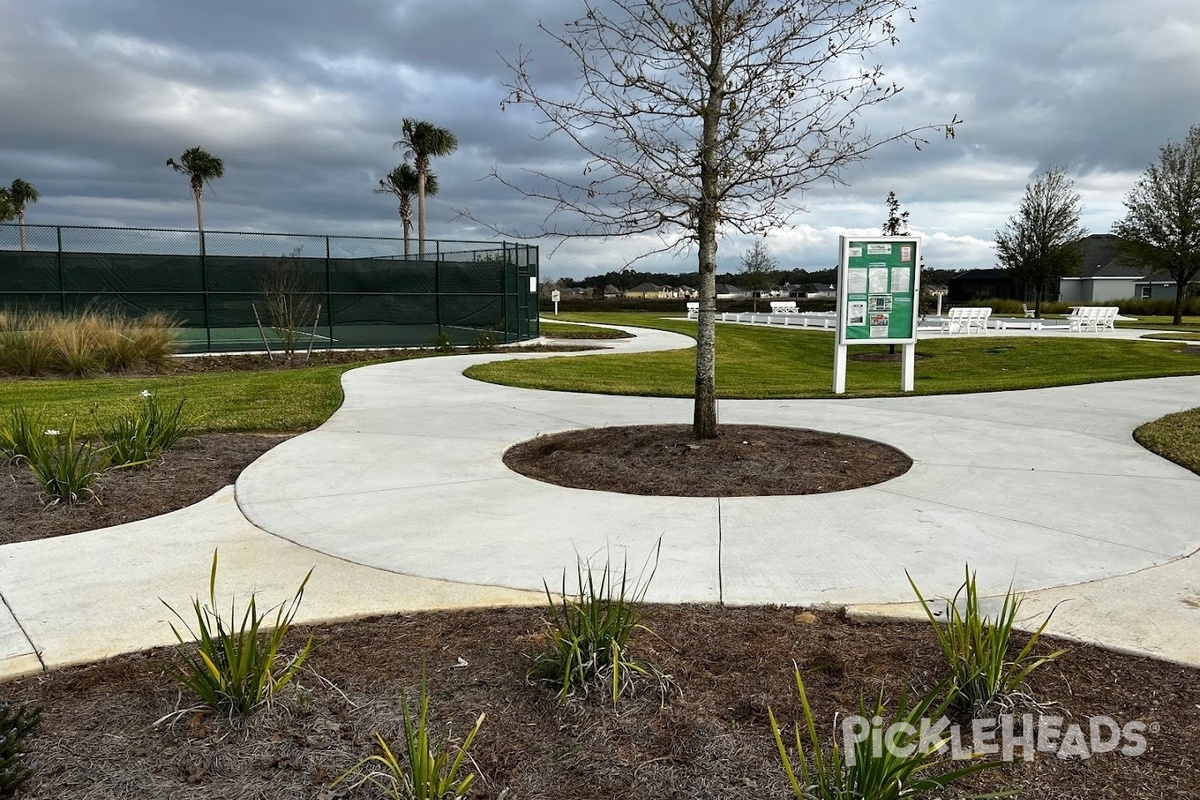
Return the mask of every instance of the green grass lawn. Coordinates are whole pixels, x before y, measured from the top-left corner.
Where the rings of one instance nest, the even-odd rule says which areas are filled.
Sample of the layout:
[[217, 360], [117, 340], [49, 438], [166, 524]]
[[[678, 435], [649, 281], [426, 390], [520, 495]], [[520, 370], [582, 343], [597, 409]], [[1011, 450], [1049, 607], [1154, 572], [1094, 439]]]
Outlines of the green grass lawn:
[[1200, 475], [1200, 408], [1190, 410], [1169, 415], [1141, 426], [1134, 433], [1134, 438], [1146, 448]]
[[630, 338], [630, 335], [622, 331], [585, 325], [570, 325], [544, 319], [539, 320], [539, 328], [542, 336], [566, 339], [617, 339]]
[[[1179, 345], [1079, 338], [1025, 337], [963, 337], [922, 341], [918, 345], [919, 360], [916, 369], [916, 391], [921, 394], [970, 392], [1033, 388], [1113, 380], [1200, 374], [1200, 356], [1184, 353]], [[717, 390], [722, 398], [831, 397], [834, 338], [830, 333], [717, 324]], [[690, 350], [641, 354], [614, 354], [486, 364], [467, 369], [466, 375], [485, 381], [532, 388], [601, 393], [691, 397], [694, 384], [694, 353]], [[850, 396], [900, 395], [900, 363], [850, 361], [846, 390]], [[585, 322], [638, 325], [694, 335], [695, 322], [670, 320], [648, 313], [573, 313], [569, 319]], [[883, 352], [880, 346], [851, 347], [851, 355]]]
[[0, 386], [0, 419], [6, 418], [10, 410], [21, 404], [31, 410], [44, 409], [47, 426], [60, 428], [74, 415], [82, 435], [94, 435], [97, 422], [106, 422], [136, 403], [140, 390], [150, 390], [169, 403], [186, 397], [185, 413], [197, 432], [241, 431], [302, 431], [312, 429], [326, 420], [342, 403], [341, 374], [357, 364], [262, 372], [212, 372], [163, 377], [31, 380], [4, 381]]
[[1140, 338], [1150, 340], [1166, 340], [1189, 341], [1200, 341], [1200, 333], [1181, 331], [1177, 333], [1153, 333], [1144, 335]]
[[1126, 322], [1118, 321], [1114, 324], [1118, 327], [1140, 329], [1148, 329], [1168, 331], [1189, 331], [1200, 332], [1200, 317], [1190, 316], [1183, 316], [1181, 325], [1177, 326], [1172, 324], [1172, 316], [1145, 316], [1130, 314], [1137, 317], [1137, 322]]

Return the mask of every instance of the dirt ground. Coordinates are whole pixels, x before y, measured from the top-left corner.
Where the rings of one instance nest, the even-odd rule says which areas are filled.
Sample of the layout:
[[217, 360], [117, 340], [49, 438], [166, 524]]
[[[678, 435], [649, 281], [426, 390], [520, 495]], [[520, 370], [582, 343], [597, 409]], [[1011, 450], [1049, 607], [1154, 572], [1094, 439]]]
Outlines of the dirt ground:
[[[193, 707], [197, 701], [168, 677], [178, 654], [167, 648], [0, 684], [0, 701], [39, 703], [46, 712], [28, 758], [38, 772], [17, 796], [26, 798], [317, 799], [380, 797], [367, 787], [331, 786], [336, 777], [374, 751], [376, 731], [396, 746], [401, 732], [400, 697], [415, 691], [426, 671], [434, 723], [459, 742], [480, 712], [487, 717], [471, 754], [475, 798], [722, 798], [790, 798], [767, 723], [768, 707], [787, 725], [802, 718], [791, 670], [801, 667], [820, 729], [832, 737], [836, 721], [882, 693], [892, 704], [903, 690], [924, 691], [940, 679], [940, 654], [925, 624], [858, 624], [833, 613], [781, 607], [649, 606], [629, 654], [672, 676], [666, 695], [647, 683], [614, 705], [598, 692], [559, 705], [553, 689], [530, 680], [530, 654], [545, 642], [548, 612], [539, 608], [396, 615], [296, 630], [285, 645], [294, 651], [310, 633], [319, 645], [295, 684], [250, 721], [225, 720]], [[1200, 672], [1174, 665], [1067, 644], [1068, 653], [1034, 674], [1030, 690], [1044, 712], [1087, 728], [1093, 716], [1144, 725], [1147, 750], [1134, 758], [1116, 751], [1064, 758], [1046, 752], [972, 777], [944, 797], [1011, 788], [1030, 800], [1200, 798]], [[846, 437], [813, 439], [811, 432], [728, 427], [712, 449], [681, 446], [678, 431], [597, 432], [609, 460], [581, 461], [597, 443], [561, 446], [539, 439], [521, 457], [524, 466], [551, 460], [549, 471], [595, 489], [620, 461], [677, 494], [687, 487], [733, 494], [824, 491], [876, 482], [907, 470], [910, 462], [898, 451]], [[16, 466], [0, 473], [0, 543], [27, 541], [148, 517], [193, 503], [233, 480], [243, 467], [286, 435], [213, 434], [168, 453], [153, 469], [124, 471], [103, 478], [100, 505], [42, 508], [35, 487]], [[655, 458], [677, 469], [668, 476]]]

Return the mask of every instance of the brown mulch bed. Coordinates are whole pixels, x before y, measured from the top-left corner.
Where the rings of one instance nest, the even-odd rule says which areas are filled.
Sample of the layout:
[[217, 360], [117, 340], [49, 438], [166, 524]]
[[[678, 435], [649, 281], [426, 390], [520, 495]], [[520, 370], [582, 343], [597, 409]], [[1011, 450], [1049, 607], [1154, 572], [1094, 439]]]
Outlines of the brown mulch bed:
[[186, 439], [167, 452], [150, 469], [123, 469], [106, 471], [94, 485], [100, 501], [73, 505], [64, 504], [44, 505], [42, 490], [26, 467], [0, 461], [0, 479], [5, 487], [0, 493], [0, 544], [39, 539], [101, 528], [148, 518], [190, 506], [233, 482], [244, 468], [276, 444], [289, 438], [292, 434], [218, 433]]
[[[821, 732], [834, 732], [836, 716], [857, 713], [860, 697], [870, 704], [881, 689], [893, 703], [902, 689], [926, 690], [941, 678], [937, 643], [925, 624], [857, 624], [836, 614], [779, 607], [651, 606], [629, 654], [672, 676], [666, 697], [646, 681], [614, 707], [600, 692], [559, 705], [553, 688], [531, 682], [529, 654], [546, 641], [546, 610], [537, 608], [399, 615], [311, 627], [319, 646], [294, 684], [249, 722], [221, 719], [192, 707], [196, 701], [164, 674], [176, 654], [162, 649], [0, 684], [0, 701], [38, 703], [46, 711], [28, 757], [39, 773], [17, 795], [24, 798], [144, 798], [262, 800], [380, 797], [364, 788], [331, 787], [337, 776], [374, 751], [377, 730], [395, 747], [401, 734], [400, 696], [413, 693], [427, 672], [435, 726], [450, 723], [458, 742], [480, 712], [488, 715], [471, 755], [478, 779], [472, 798], [722, 798], [790, 798], [767, 723], [768, 707], [787, 725], [802, 718], [791, 667], [800, 664]], [[1116, 798], [1159, 800], [1200, 797], [1200, 674], [1193, 669], [1067, 644], [1068, 654], [1035, 673], [1031, 690], [1047, 711], [1086, 727], [1092, 715], [1146, 723], [1149, 750], [1137, 758], [1110, 751], [1066, 760], [1047, 752], [973, 777], [946, 795], [1013, 789], [1029, 800]], [[143, 518], [191, 504], [234, 480], [238, 471], [285, 435], [211, 434], [169, 453], [152, 469], [113, 473], [102, 484], [103, 505], [41, 508], [33, 483], [12, 467], [0, 499], [0, 542], [25, 541]], [[788, 448], [768, 448], [786, 435], [811, 436], [811, 432], [726, 426], [721, 440], [701, 448], [672, 447], [666, 462], [684, 466], [684, 474], [725, 472], [731, 484], [771, 494], [790, 473], [817, 474], [812, 457], [845, 446], [851, 458], [823, 458], [821, 478], [810, 478], [809, 489], [841, 478], [849, 487], [884, 480], [885, 468], [863, 458], [864, 440], [789, 442]], [[906, 456], [888, 448], [876, 456], [898, 474], [909, 468]], [[647, 449], [666, 449], [662, 429], [650, 429]], [[299, 647], [304, 630], [290, 635], [288, 648]], [[608, 457], [651, 465], [618, 451]], [[629, 434], [609, 438], [627, 447]], [[665, 479], [677, 488], [686, 478]]]
[[[553, 689], [530, 683], [528, 653], [545, 640], [544, 610], [528, 609], [418, 614], [315, 627], [319, 645], [296, 686], [287, 688], [273, 708], [237, 725], [197, 710], [170, 715], [193, 704], [162, 672], [172, 653], [161, 649], [0, 686], [0, 698], [43, 704], [45, 720], [32, 742], [32, 761], [39, 771], [21, 795], [30, 798], [296, 798], [379, 797], [368, 790], [331, 789], [332, 780], [372, 752], [376, 730], [398, 746], [400, 694], [417, 690], [423, 668], [428, 676], [435, 731], [450, 723], [458, 742], [480, 712], [488, 715], [471, 754], [478, 777], [473, 798], [719, 798], [726, 800], [790, 797], [775, 753], [766, 715], [770, 707], [785, 726], [802, 717], [792, 675], [793, 660], [800, 665], [821, 731], [834, 731], [836, 713], [856, 713], [860, 697], [870, 703], [881, 688], [893, 702], [903, 688], [926, 689], [939, 679], [937, 646], [925, 625], [857, 624], [827, 613], [812, 614], [787, 608], [664, 607], [646, 608], [646, 624], [655, 634], [637, 634], [631, 655], [655, 664], [674, 680], [665, 700], [647, 683], [614, 706], [599, 692], [559, 706]], [[1014, 788], [1027, 800], [1086, 798], [1156, 799], [1197, 797], [1200, 790], [1200, 682], [1195, 671], [1080, 646], [1035, 674], [1033, 690], [1052, 712], [1086, 727], [1092, 714], [1147, 723], [1149, 750], [1137, 758], [1110, 752], [1062, 761], [1050, 752], [973, 777], [946, 796]]]
[[538, 437], [510, 448], [504, 455], [504, 463], [518, 473], [556, 485], [642, 495], [707, 497], [726, 496], [801, 495], [840, 491], [876, 484], [906, 473], [913, 463], [909, 457], [891, 446], [861, 438], [804, 429], [749, 425], [722, 425], [717, 439], [694, 442], [690, 425], [591, 428]]

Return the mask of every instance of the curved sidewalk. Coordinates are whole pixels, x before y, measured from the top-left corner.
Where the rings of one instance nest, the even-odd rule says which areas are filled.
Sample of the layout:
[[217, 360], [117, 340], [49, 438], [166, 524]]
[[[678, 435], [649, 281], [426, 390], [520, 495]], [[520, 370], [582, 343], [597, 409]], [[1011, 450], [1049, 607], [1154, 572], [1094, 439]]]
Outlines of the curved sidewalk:
[[[354, 562], [422, 577], [536, 590], [582, 555], [640, 563], [661, 537], [663, 557], [648, 598], [659, 601], [849, 605], [909, 602], [906, 569], [929, 595], [953, 593], [969, 561], [985, 591], [1049, 589], [1127, 575], [1187, 556], [1200, 546], [1195, 510], [1200, 502], [1200, 478], [1142, 449], [1129, 435], [1139, 423], [1198, 404], [1200, 378], [1189, 377], [986, 394], [849, 400], [723, 401], [721, 421], [806, 426], [879, 439], [905, 450], [916, 462], [907, 475], [871, 488], [819, 496], [709, 499], [639, 497], [553, 487], [510, 472], [499, 459], [507, 446], [537, 435], [587, 426], [688, 422], [691, 400], [539, 392], [479, 383], [460, 375], [466, 365], [495, 359], [485, 355], [380, 365], [346, 375], [347, 403], [322, 428], [277, 447], [244, 473], [238, 484], [238, 502], [251, 522], [282, 537]], [[638, 350], [692, 343], [667, 333], [639, 331]]]
[[[289, 596], [309, 566], [317, 564], [300, 617], [308, 621], [401, 610], [540, 602], [543, 579], [554, 585], [579, 555], [625, 559], [636, 569], [660, 538], [663, 554], [648, 600], [846, 605], [860, 615], [912, 613], [911, 595], [904, 572], [907, 568], [927, 596], [953, 593], [969, 561], [984, 591], [1033, 590], [1026, 608], [1032, 615], [1065, 598], [1051, 625], [1053, 632], [1200, 665], [1200, 562], [1189, 556], [1200, 544], [1200, 478], [1140, 448], [1129, 435], [1136, 424], [1200, 403], [1200, 376], [991, 394], [846, 400], [722, 401], [720, 421], [811, 427], [879, 439], [905, 450], [916, 462], [909, 474], [875, 487], [818, 496], [714, 499], [637, 497], [549, 486], [509, 472], [499, 458], [510, 444], [544, 433], [588, 426], [690, 421], [692, 401], [531, 391], [480, 383], [460, 375], [469, 363], [552, 354], [488, 354], [392, 363], [355, 370], [344, 375], [345, 404], [325, 425], [276, 447], [244, 472], [235, 488], [194, 507], [159, 519], [57, 539], [0, 547], [0, 677], [172, 641], [162, 597], [179, 609], [204, 590], [212, 549], [221, 546], [220, 586], [275, 602]], [[615, 353], [692, 346], [691, 338], [639, 329], [637, 339], [616, 342]]]

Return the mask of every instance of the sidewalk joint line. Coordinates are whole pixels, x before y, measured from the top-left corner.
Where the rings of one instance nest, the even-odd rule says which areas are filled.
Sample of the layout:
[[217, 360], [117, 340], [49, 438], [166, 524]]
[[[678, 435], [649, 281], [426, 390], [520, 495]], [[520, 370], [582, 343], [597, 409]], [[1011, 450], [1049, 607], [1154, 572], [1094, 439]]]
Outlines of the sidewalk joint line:
[[48, 671], [47, 667], [41, 652], [32, 640], [28, 632], [20, 620], [17, 616], [6, 598], [0, 592], [0, 600], [16, 624], [29, 645], [32, 651], [39, 662], [43, 673]]
[[718, 544], [717, 560], [718, 580], [718, 604], [724, 606], [723, 578], [723, 535], [722, 516], [721, 497], [716, 497], [717, 502]]

